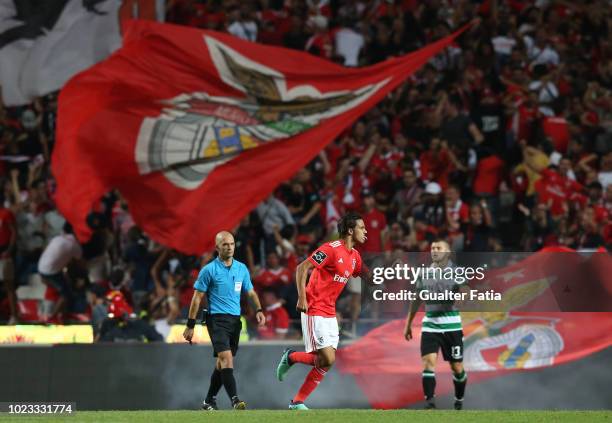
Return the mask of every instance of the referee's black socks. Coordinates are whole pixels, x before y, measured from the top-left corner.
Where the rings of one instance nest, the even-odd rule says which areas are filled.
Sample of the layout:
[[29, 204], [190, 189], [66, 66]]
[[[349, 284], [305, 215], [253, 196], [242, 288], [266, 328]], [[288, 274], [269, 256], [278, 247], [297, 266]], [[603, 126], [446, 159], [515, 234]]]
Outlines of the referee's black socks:
[[211, 376], [209, 389], [206, 398], [206, 403], [210, 404], [215, 401], [215, 398], [223, 384], [221, 373], [221, 371], [215, 368]]
[[222, 368], [221, 371], [221, 376], [223, 385], [231, 400], [237, 396], [237, 392], [236, 383], [233, 373], [233, 368]]
[[428, 401], [434, 398], [436, 382], [435, 376], [435, 372], [430, 370], [424, 370], [422, 374], [422, 380], [424, 395]]

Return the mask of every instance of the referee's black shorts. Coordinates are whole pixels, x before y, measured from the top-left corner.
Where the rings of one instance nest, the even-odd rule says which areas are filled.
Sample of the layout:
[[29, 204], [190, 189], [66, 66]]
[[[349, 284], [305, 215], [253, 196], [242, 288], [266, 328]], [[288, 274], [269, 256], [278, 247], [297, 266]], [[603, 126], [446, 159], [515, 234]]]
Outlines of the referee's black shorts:
[[235, 356], [238, 349], [239, 340], [242, 327], [241, 317], [228, 314], [210, 314], [207, 318], [206, 323], [213, 347], [215, 358], [221, 352], [231, 350], [233, 356]]

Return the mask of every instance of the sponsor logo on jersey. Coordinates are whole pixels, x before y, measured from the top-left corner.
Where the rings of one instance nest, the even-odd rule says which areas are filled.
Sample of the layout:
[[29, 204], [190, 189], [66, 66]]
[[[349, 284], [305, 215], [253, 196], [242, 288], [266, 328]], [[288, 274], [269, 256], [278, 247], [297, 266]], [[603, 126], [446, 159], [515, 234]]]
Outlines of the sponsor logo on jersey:
[[335, 282], [346, 283], [348, 282], [348, 278], [335, 274], [334, 276], [334, 280]]

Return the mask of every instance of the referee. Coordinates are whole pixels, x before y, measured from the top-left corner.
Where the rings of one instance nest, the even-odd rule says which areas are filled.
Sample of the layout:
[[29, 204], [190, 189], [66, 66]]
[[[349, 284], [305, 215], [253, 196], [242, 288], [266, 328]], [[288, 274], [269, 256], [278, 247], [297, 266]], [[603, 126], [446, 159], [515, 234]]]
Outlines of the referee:
[[218, 257], [202, 268], [194, 285], [194, 292], [189, 311], [187, 326], [183, 334], [184, 338], [191, 343], [193, 335], [196, 319], [200, 305], [206, 292], [208, 299], [209, 315], [205, 304], [204, 315], [213, 347], [216, 364], [212, 375], [208, 393], [202, 406], [203, 410], [217, 410], [216, 395], [223, 385], [230, 398], [234, 409], [241, 410], [246, 409], [246, 403], [238, 398], [236, 383], [233, 373], [233, 358], [238, 348], [239, 339], [242, 326], [241, 321], [240, 297], [243, 292], [248, 294], [249, 300], [256, 310], [256, 320], [261, 327], [265, 324], [265, 317], [257, 295], [253, 288], [248, 269], [244, 264], [233, 258], [235, 247], [234, 236], [225, 230], [216, 234], [215, 241]]

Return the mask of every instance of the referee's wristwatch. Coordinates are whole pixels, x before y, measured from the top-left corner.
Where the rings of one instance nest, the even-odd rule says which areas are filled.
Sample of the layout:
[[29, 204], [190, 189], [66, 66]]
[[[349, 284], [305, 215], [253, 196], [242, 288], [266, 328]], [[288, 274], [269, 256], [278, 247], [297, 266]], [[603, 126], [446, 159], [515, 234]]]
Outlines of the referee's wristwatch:
[[256, 314], [260, 312], [263, 313], [264, 313], [264, 310], [261, 308], [260, 308], [256, 310]]

